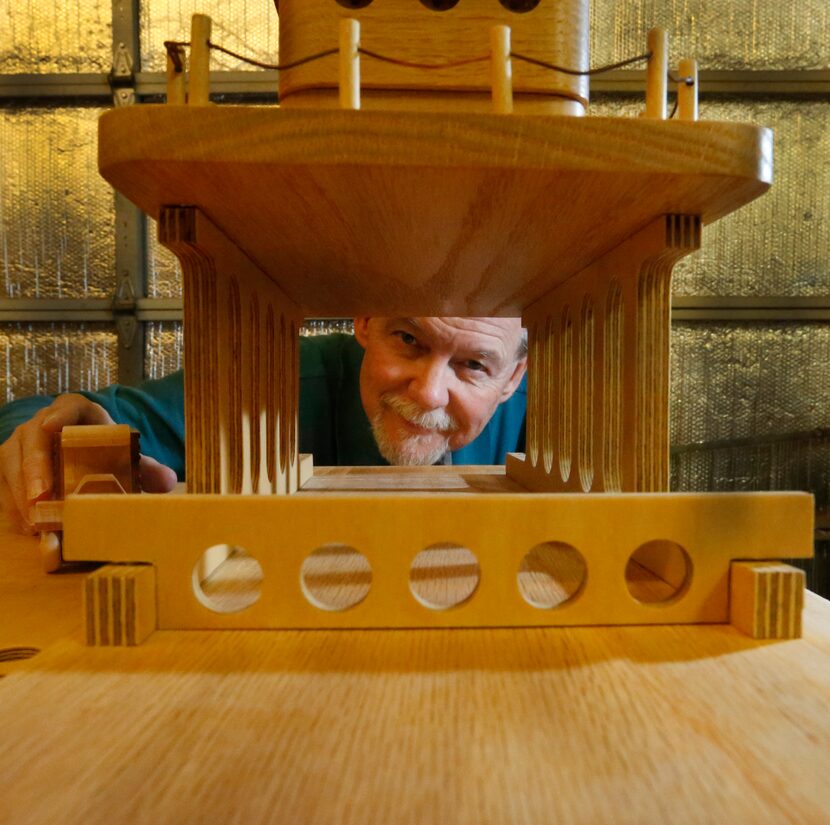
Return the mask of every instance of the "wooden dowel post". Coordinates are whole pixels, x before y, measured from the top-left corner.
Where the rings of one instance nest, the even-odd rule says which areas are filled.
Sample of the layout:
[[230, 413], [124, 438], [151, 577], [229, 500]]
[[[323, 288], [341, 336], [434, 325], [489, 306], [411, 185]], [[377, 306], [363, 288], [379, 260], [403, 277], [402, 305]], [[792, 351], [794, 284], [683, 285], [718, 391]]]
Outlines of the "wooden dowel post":
[[172, 58], [170, 53], [167, 54], [167, 103], [174, 105], [182, 105], [186, 103], [185, 79], [185, 66], [186, 56], [185, 49], [181, 46], [174, 46], [178, 59], [178, 63]]
[[209, 104], [210, 83], [209, 78], [209, 42], [211, 34], [212, 22], [211, 17], [201, 14], [193, 14], [191, 22], [191, 37], [189, 87], [188, 101], [190, 105], [204, 106]]
[[699, 116], [698, 102], [699, 98], [698, 91], [698, 66], [697, 61], [689, 59], [680, 60], [678, 69], [679, 77], [677, 94], [678, 98], [678, 118], [683, 121], [697, 121]]
[[648, 51], [651, 55], [648, 62], [647, 77], [646, 105], [645, 118], [666, 120], [667, 116], [668, 68], [668, 37], [666, 31], [660, 27], [648, 31]]
[[359, 54], [360, 38], [360, 22], [354, 19], [344, 18], [340, 20], [340, 49], [339, 53], [340, 69], [340, 90], [339, 95], [341, 109], [359, 110], [361, 105], [360, 94], [360, 58]]
[[505, 25], [492, 26], [490, 31], [491, 45], [491, 76], [493, 111], [498, 114], [510, 114], [513, 110], [513, 98], [511, 52], [511, 28]]

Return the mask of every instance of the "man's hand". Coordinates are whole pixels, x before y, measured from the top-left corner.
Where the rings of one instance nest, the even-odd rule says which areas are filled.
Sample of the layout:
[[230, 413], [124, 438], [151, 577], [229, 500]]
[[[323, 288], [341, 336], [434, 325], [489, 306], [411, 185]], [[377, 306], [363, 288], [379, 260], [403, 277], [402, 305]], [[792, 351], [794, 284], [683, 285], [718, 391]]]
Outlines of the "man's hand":
[[[104, 408], [81, 395], [67, 394], [58, 397], [50, 406], [41, 410], [29, 421], [19, 426], [8, 440], [0, 446], [0, 505], [19, 531], [29, 534], [34, 534], [34, 505], [37, 501], [50, 498], [54, 487], [52, 437], [65, 426], [83, 424], [115, 424]], [[144, 455], [140, 459], [140, 473], [142, 488], [149, 492], [170, 492], [177, 482], [175, 471]]]

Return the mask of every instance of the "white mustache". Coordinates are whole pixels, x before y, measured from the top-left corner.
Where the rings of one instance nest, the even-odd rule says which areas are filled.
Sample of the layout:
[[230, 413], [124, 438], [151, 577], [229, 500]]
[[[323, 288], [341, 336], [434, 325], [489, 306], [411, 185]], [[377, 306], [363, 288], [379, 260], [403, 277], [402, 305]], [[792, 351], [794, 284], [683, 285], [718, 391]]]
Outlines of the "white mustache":
[[453, 417], [443, 409], [438, 409], [427, 411], [422, 410], [416, 403], [393, 393], [387, 393], [381, 396], [381, 402], [393, 410], [408, 422], [422, 428], [432, 430], [444, 432], [454, 432], [459, 429], [459, 425]]

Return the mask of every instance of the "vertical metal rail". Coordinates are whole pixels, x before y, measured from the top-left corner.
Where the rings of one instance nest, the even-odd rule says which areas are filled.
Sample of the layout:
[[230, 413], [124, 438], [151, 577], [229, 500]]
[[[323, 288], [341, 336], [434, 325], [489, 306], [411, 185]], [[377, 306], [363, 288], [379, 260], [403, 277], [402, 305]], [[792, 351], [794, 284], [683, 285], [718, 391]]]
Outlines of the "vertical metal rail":
[[[118, 380], [121, 384], [134, 385], [142, 382], [145, 372], [145, 324], [137, 318], [137, 301], [146, 296], [147, 274], [146, 218], [142, 212], [119, 193], [115, 193], [115, 216], [116, 226], [115, 249], [115, 285], [112, 304], [118, 338]], [[140, 67], [140, 35], [139, 0], [112, 0], [113, 66], [110, 76], [114, 106], [136, 105], [135, 79]]]

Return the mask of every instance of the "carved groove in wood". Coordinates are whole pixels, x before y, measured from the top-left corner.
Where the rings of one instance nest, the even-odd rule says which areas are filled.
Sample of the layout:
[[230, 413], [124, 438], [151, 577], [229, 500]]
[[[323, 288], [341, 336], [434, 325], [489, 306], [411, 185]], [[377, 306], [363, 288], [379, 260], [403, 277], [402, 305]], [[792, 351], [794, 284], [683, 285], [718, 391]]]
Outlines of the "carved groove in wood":
[[159, 224], [160, 241], [180, 259], [183, 275], [185, 355], [186, 469], [189, 492], [197, 493], [293, 493], [298, 487], [297, 409], [299, 396], [298, 337], [303, 313], [265, 273], [195, 207], [170, 207], [162, 209]]
[[529, 489], [556, 492], [647, 492], [668, 490], [668, 446], [670, 290], [672, 268], [679, 259], [700, 247], [700, 220], [697, 216], [667, 215], [656, 221], [524, 310], [523, 321], [529, 332], [529, 380], [526, 458], [511, 457], [507, 463], [508, 475]]

